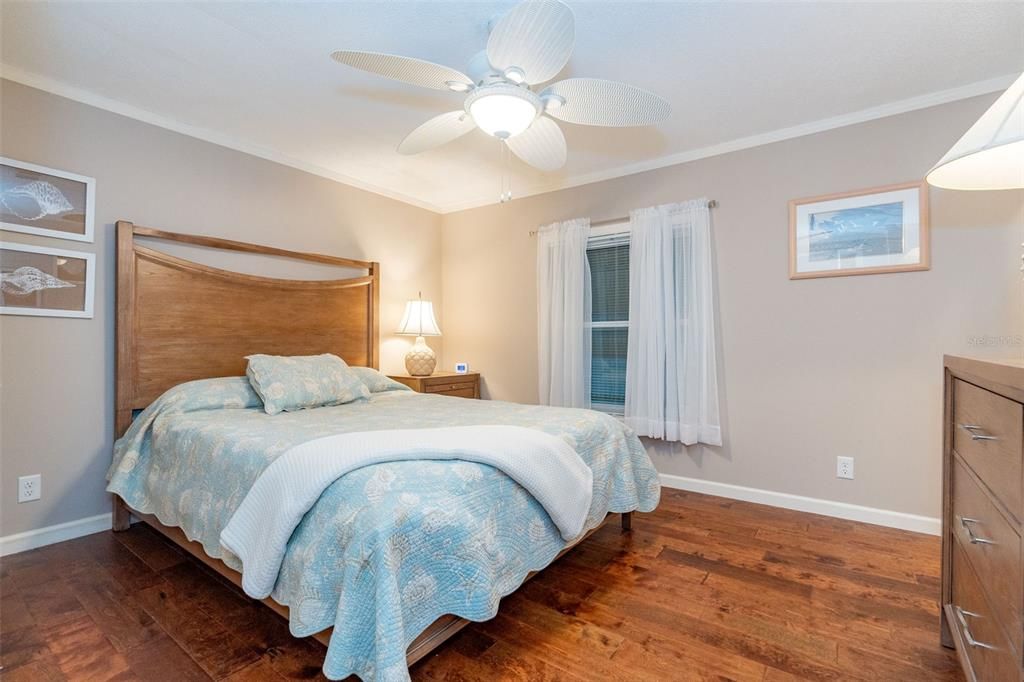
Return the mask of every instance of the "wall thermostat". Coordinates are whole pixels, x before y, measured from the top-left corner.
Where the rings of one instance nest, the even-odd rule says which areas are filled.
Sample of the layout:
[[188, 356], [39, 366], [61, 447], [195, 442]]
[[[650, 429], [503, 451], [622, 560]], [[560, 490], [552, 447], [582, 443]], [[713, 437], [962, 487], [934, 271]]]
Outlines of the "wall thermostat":
[[462, 362], [456, 362], [455, 365], [455, 372], [459, 374], [466, 374], [469, 368], [468, 363]]

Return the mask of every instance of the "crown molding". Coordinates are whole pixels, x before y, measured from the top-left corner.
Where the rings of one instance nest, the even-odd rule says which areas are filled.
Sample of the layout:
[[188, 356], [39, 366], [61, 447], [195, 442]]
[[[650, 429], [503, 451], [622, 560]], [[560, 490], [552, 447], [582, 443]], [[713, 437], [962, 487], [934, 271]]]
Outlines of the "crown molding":
[[[567, 177], [561, 180], [521, 187], [516, 193], [516, 199], [562, 190], [658, 169], [761, 146], [1004, 90], [1020, 75], [1009, 74], [845, 114], [753, 135], [713, 145], [590, 173]], [[296, 159], [275, 150], [233, 138], [227, 135], [185, 123], [0, 62], [0, 77], [15, 82], [237, 151], [261, 158], [441, 214], [452, 213], [499, 203], [491, 194], [462, 201], [438, 204], [372, 184], [354, 177]]]
[[[600, 171], [569, 177], [561, 181], [522, 187], [515, 192], [514, 200], [645, 172], [814, 134], [1004, 90], [1013, 83], [1020, 74], [1010, 74], [894, 102], [850, 113], [740, 138], [718, 144]], [[500, 203], [493, 197], [439, 205], [444, 214]]]
[[178, 133], [302, 171], [437, 213], [443, 213], [440, 207], [413, 196], [398, 192], [313, 164], [294, 158], [268, 147], [264, 147], [204, 128], [192, 125], [70, 85], [60, 81], [0, 62], [0, 78], [8, 80]]

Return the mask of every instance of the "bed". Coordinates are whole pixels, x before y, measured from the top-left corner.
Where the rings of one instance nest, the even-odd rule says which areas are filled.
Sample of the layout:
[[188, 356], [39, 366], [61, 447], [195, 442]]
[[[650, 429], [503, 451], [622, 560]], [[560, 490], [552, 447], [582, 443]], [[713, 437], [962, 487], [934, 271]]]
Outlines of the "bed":
[[[501, 599], [619, 512], [627, 528], [632, 510], [650, 511], [658, 503], [658, 478], [637, 438], [612, 417], [595, 412], [418, 394], [382, 380], [365, 401], [268, 416], [245, 377], [245, 356], [255, 353], [301, 356], [332, 352], [353, 366], [378, 367], [380, 264], [151, 229], [118, 222], [117, 425], [119, 440], [110, 474], [115, 530], [127, 529], [132, 515], [149, 524], [237, 585], [242, 585], [241, 561], [218, 542], [222, 530], [267, 464], [296, 445], [325, 435], [453, 425], [510, 425], [542, 431], [570, 442], [593, 473], [593, 500], [587, 514], [584, 534], [567, 543], [537, 500], [502, 471], [477, 462], [403, 461], [361, 467], [329, 485], [292, 533], [274, 587], [264, 603], [288, 619], [293, 635], [315, 637], [329, 646], [323, 672], [333, 680], [356, 674], [366, 680], [408, 679], [408, 667], [469, 622], [492, 618]], [[327, 280], [276, 279], [229, 271], [159, 251], [148, 244], [161, 241], [297, 260], [366, 271], [358, 276]]]

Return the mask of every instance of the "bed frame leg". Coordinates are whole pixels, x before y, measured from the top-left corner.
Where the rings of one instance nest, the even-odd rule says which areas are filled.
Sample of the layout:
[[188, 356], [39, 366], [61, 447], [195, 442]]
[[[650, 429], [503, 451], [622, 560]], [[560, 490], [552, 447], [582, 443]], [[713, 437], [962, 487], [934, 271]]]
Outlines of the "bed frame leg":
[[630, 531], [632, 527], [632, 512], [621, 513], [621, 527], [623, 531]]
[[125, 531], [130, 528], [130, 513], [129, 508], [125, 502], [118, 496], [114, 494], [113, 498], [112, 521], [112, 530], [116, 532]]

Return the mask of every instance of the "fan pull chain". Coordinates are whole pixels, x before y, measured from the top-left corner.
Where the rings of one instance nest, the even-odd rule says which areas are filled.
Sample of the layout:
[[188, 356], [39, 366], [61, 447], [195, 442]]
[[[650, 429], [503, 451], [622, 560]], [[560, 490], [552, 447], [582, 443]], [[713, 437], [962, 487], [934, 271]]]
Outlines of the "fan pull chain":
[[500, 148], [500, 192], [499, 197], [500, 203], [505, 203], [511, 200], [512, 196], [511, 185], [511, 172], [510, 168], [511, 162], [511, 152], [504, 140], [499, 139]]

